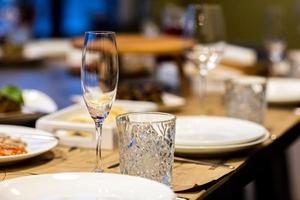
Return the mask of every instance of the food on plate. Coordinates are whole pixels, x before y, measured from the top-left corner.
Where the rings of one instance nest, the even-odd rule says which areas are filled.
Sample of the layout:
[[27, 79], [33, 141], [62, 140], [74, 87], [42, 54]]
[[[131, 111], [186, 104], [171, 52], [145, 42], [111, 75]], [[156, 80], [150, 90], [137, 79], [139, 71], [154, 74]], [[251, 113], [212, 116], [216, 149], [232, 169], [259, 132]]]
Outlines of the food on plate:
[[0, 156], [9, 156], [14, 155], [23, 154], [27, 153], [26, 146], [27, 146], [26, 143], [19, 138], [12, 137], [2, 133], [0, 133]]
[[[108, 117], [107, 118], [104, 123], [106, 124], [110, 124], [110, 123], [114, 122], [117, 115], [122, 114], [126, 112], [121, 106], [114, 105], [111, 110]], [[92, 118], [87, 114], [80, 114], [78, 115], [72, 116], [66, 119], [66, 120], [70, 122], [87, 123], [94, 123]]]
[[61, 130], [60, 131], [61, 134], [62, 132], [63, 131], [63, 134], [68, 136], [75, 137], [80, 137], [91, 138], [93, 135], [93, 133], [85, 131], [75, 131], [71, 130], [65, 131]]
[[0, 90], [0, 113], [7, 112], [14, 112], [21, 111], [21, 108], [24, 103], [24, 101], [22, 95], [22, 90], [19, 88], [15, 86], [11, 85], [9, 85], [2, 87]]
[[86, 123], [93, 123], [93, 120], [90, 116], [82, 114], [83, 115], [70, 116], [72, 117], [67, 118], [67, 121], [71, 122]]
[[[57, 133], [59, 135], [64, 135], [74, 137], [80, 137], [89, 138], [93, 137], [93, 133], [86, 131], [68, 130], [58, 130]], [[94, 123], [93, 119], [90, 117], [88, 113], [81, 113], [83, 114], [79, 114], [66, 118], [65, 120], [69, 122], [82, 123]], [[114, 122], [117, 115], [122, 114], [126, 112], [123, 108], [123, 107], [116, 105], [114, 105], [111, 110], [109, 115], [105, 121], [104, 120], [104, 124], [110, 124]]]
[[134, 83], [135, 84], [127, 83], [123, 83], [118, 86], [117, 98], [119, 99], [132, 100], [147, 101], [151, 101], [157, 103], [162, 103], [162, 90], [158, 85], [151, 83], [144, 83], [140, 84]]

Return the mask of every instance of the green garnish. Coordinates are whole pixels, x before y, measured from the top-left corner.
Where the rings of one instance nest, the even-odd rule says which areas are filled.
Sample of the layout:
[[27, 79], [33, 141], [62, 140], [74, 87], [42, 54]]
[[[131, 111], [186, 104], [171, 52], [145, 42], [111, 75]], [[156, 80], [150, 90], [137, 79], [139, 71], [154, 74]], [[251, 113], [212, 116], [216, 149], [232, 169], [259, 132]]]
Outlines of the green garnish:
[[24, 102], [22, 95], [22, 90], [16, 86], [10, 85], [9, 85], [2, 87], [0, 90], [0, 96], [6, 97], [6, 98], [19, 104], [23, 104]]

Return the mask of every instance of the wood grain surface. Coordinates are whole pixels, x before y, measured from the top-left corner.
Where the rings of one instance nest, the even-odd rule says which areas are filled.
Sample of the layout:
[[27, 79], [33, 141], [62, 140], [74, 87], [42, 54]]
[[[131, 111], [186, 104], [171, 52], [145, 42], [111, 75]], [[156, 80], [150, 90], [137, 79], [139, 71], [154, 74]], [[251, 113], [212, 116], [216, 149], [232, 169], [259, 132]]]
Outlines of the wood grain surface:
[[[119, 54], [141, 54], [164, 55], [168, 55], [181, 54], [183, 50], [193, 47], [193, 41], [189, 39], [185, 39], [180, 37], [163, 35], [150, 37], [149, 36], [145, 36], [138, 34], [117, 34], [117, 46]], [[77, 37], [72, 40], [73, 46], [81, 48], [83, 45], [83, 37]], [[102, 49], [99, 45], [97, 49]]]
[[[95, 151], [89, 149], [75, 148], [63, 146], [59, 146], [54, 149], [42, 155], [13, 165], [0, 167], [0, 179], [3, 180], [21, 176], [49, 173], [66, 172], [88, 172], [93, 170], [95, 159]], [[233, 170], [220, 167], [215, 167], [188, 163], [180, 162], [175, 162], [173, 173], [173, 189], [179, 197], [183, 197], [189, 199], [197, 199], [201, 197], [211, 185], [218, 184], [219, 179], [231, 173]], [[270, 131], [272, 137], [261, 146], [248, 152], [245, 152], [224, 157], [214, 158], [197, 158], [200, 160], [217, 163], [224, 163], [232, 165], [236, 167], [235, 171], [238, 171], [240, 167], [246, 164], [248, 159], [253, 155], [253, 151], [265, 148], [283, 136], [287, 130], [299, 122], [300, 116], [296, 115], [293, 108], [269, 107], [266, 114], [265, 123], [266, 128]], [[205, 104], [205, 114], [210, 115], [226, 115], [225, 111], [223, 107], [223, 98], [219, 95], [210, 95]], [[176, 115], [196, 115], [203, 114], [198, 98], [194, 96], [187, 97], [187, 104]], [[106, 172], [119, 173], [119, 168], [117, 167], [110, 169], [108, 167], [118, 162], [118, 150], [112, 151], [103, 151], [103, 157], [104, 167]]]

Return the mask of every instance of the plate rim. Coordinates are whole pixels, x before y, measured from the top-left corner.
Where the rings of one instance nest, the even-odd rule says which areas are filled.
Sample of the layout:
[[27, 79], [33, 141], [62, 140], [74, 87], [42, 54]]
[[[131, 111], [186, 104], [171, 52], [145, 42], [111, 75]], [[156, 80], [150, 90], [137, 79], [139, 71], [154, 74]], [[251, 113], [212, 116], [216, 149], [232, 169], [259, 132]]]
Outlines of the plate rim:
[[106, 176], [106, 179], [112, 176], [115, 177], [122, 177], [122, 179], [126, 179], [137, 180], [143, 181], [144, 184], [150, 185], [150, 184], [160, 188], [166, 192], [170, 197], [173, 200], [175, 200], [176, 196], [173, 190], [169, 187], [159, 182], [149, 179], [137, 176], [128, 175], [124, 174], [112, 173], [106, 173], [86, 172], [58, 172], [56, 173], [47, 173], [35, 175], [22, 176], [16, 177], [9, 179], [4, 180], [0, 182], [0, 192], [3, 188], [5, 189], [8, 185], [12, 185], [19, 182], [20, 180], [24, 180], [27, 181], [31, 179], [46, 178], [50, 179], [49, 178], [53, 180], [53, 176], [72, 175], [79, 176], [75, 179], [78, 179], [86, 177], [88, 178], [92, 176], [92, 177], [101, 176]]
[[[53, 137], [53, 140], [47, 145], [50, 145], [46, 148], [43, 148], [41, 149], [28, 152], [26, 154], [22, 154], [6, 156], [0, 156], [0, 164], [6, 163], [10, 163], [19, 161], [31, 158], [42, 154], [54, 148], [58, 145], [59, 142], [57, 138]], [[50, 133], [45, 131], [29, 127], [23, 126], [12, 125], [6, 124], [0, 124], [0, 130], [1, 128], [2, 127], [22, 129], [25, 129], [36, 132], [37, 133], [41, 133], [52, 136], [53, 134]], [[4, 131], [4, 134], [10, 135], [9, 133], [5, 133]], [[22, 139], [22, 136], [19, 137]], [[13, 135], [12, 133], [11, 135]]]
[[[243, 139], [238, 142], [236, 142], [236, 140], [232, 142], [228, 141], [222, 142], [218, 142], [218, 144], [207, 143], [197, 144], [177, 144], [177, 145], [182, 146], [204, 146], [206, 147], [225, 146], [237, 144], [241, 144], [251, 142], [262, 138], [265, 137], [265, 132], [269, 132], [268, 131], [263, 125], [250, 121], [242, 119], [230, 117], [222, 116], [209, 116], [203, 115], [199, 116], [195, 115], [188, 115], [184, 116], [179, 116], [177, 117], [177, 121], [181, 119], [191, 119], [189, 120], [198, 119], [204, 119], [215, 120], [234, 121], [242, 123], [244, 123], [255, 126], [262, 129], [262, 133], [259, 137], [253, 138]], [[176, 141], [178, 141], [178, 139], [175, 139], [175, 145], [176, 145]], [[177, 129], [176, 132], [178, 135]], [[176, 126], [178, 124], [177, 122]]]
[[217, 154], [223, 154], [235, 152], [247, 149], [263, 143], [269, 139], [271, 134], [267, 131], [264, 137], [261, 138], [257, 140], [251, 142], [233, 145], [226, 145], [220, 146], [222, 145], [216, 146], [183, 146], [175, 145], [175, 153], [192, 154], [204, 155]]

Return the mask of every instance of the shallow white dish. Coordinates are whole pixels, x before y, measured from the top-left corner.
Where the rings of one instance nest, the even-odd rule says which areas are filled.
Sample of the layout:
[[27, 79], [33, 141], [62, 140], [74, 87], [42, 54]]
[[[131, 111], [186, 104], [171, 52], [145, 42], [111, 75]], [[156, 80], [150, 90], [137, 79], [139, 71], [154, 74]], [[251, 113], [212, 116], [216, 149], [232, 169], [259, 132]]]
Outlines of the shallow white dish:
[[158, 109], [160, 111], [172, 111], [177, 110], [181, 108], [186, 104], [186, 100], [182, 97], [169, 93], [162, 93], [162, 97], [163, 105], [160, 105]]
[[291, 103], [299, 103], [300, 101], [300, 79], [286, 78], [270, 78], [269, 80], [268, 78], [267, 91], [267, 101], [270, 103], [282, 104]]
[[53, 112], [57, 110], [57, 106], [56, 104], [49, 96], [42, 92], [38, 90], [30, 89], [25, 89], [22, 91], [22, 95], [24, 100], [24, 106], [22, 109], [23, 112], [34, 112], [49, 113]]
[[267, 131], [264, 127], [258, 124], [249, 121], [233, 118], [225, 117], [203, 116], [183, 116], [177, 118], [176, 125], [176, 145], [185, 146], [219, 146], [239, 144], [254, 141], [263, 137], [264, 137]]
[[116, 100], [114, 104], [115, 105], [120, 106], [126, 110], [126, 111], [131, 112], [144, 112], [153, 111], [157, 110], [158, 107], [157, 106], [155, 103], [146, 101], [140, 101], [122, 100]]
[[50, 150], [55, 147], [58, 143], [58, 140], [50, 133], [43, 131], [31, 128], [19, 126], [1, 125], [0, 126], [0, 133], [5, 133], [3, 134], [19, 138], [23, 141], [26, 142], [27, 146], [26, 148], [27, 152], [26, 154], [15, 155], [9, 156], [0, 156], [0, 164], [6, 164], [11, 163], [22, 160], [34, 157]]
[[[87, 148], [95, 148], [96, 144], [95, 138], [93, 137], [95, 132], [95, 127], [94, 123], [86, 123], [67, 121], [68, 118], [76, 116], [80, 116], [86, 118], [91, 118], [86, 107], [80, 99], [78, 103], [58, 111], [45, 116], [37, 120], [36, 124], [36, 128], [50, 132], [56, 134], [60, 139], [60, 144], [71, 146], [75, 146]], [[117, 100], [114, 105], [119, 106], [127, 112], [139, 112], [154, 111], [158, 108], [156, 104], [151, 102], [137, 101]], [[102, 149], [114, 149], [117, 145], [117, 135], [115, 129], [115, 120], [104, 122], [102, 136]], [[77, 131], [82, 131], [91, 133], [91, 137], [71, 136], [67, 133], [68, 130]]]
[[209, 146], [185, 146], [175, 145], [175, 153], [182, 154], [186, 154], [198, 156], [213, 156], [227, 154], [236, 152], [249, 149], [257, 146], [262, 144], [264, 142], [269, 138], [270, 134], [269, 135], [268, 131], [264, 137], [254, 141], [250, 142], [232, 145]]
[[[69, 136], [65, 131], [83, 131], [91, 133], [92, 136], [94, 136], [95, 130], [95, 126], [93, 122], [89, 123], [73, 122], [66, 120], [71, 117], [78, 116], [83, 116], [87, 118], [91, 118], [85, 105], [79, 104], [75, 104], [68, 107], [45, 116], [39, 118], [36, 122], [36, 128], [42, 130], [56, 134], [60, 139], [60, 144], [70, 146], [74, 146], [88, 148], [95, 148], [96, 144], [96, 141], [94, 137], [80, 137]], [[115, 125], [112, 123], [104, 123], [102, 134], [102, 149], [111, 149], [115, 148], [117, 144], [116, 141], [117, 141], [116, 134], [114, 129]]]
[[0, 183], [0, 189], [1, 199], [10, 200], [96, 200], [94, 199], [103, 200], [142, 200], [175, 200], [175, 195], [170, 188], [160, 183], [150, 180], [138, 177], [115, 174], [103, 173], [59, 173], [57, 174], [50, 174], [30, 176], [22, 177], [4, 181]]

